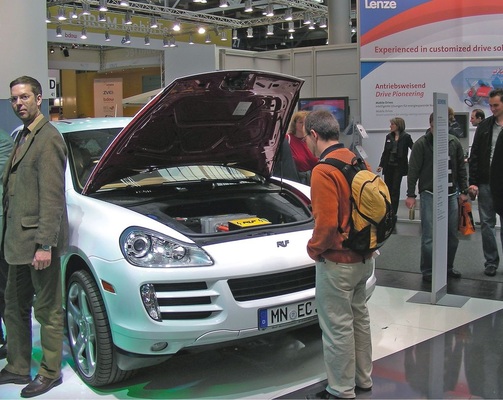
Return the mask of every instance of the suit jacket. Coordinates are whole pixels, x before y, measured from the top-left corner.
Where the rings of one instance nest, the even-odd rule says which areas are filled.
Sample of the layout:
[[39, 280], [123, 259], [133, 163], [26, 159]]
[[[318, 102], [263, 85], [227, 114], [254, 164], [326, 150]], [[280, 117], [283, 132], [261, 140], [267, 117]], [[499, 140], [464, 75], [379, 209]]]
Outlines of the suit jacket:
[[[401, 176], [406, 176], [408, 173], [408, 153], [409, 149], [412, 149], [413, 141], [411, 137], [408, 133], [404, 132], [400, 132], [399, 137], [397, 144], [397, 158], [398, 168]], [[392, 144], [394, 133], [389, 133], [386, 135], [384, 148], [381, 157], [379, 165], [383, 170], [383, 174], [386, 175], [388, 166], [390, 159], [392, 147]]]
[[[65, 197], [65, 174], [67, 149], [61, 134], [49, 122], [46, 118], [42, 117], [36, 125], [13, 161], [16, 151], [13, 151], [7, 163], [3, 177], [4, 193], [3, 200], [5, 221], [3, 247], [5, 259], [10, 265], [30, 264], [39, 244], [53, 245], [52, 256], [61, 256], [68, 248], [68, 221]], [[15, 144], [19, 142], [19, 136]]]
[[[6, 132], [0, 129], [0, 175], [2, 175], [6, 164], [12, 151], [14, 142], [11, 136]], [[3, 232], [3, 208], [0, 203], [0, 243], [1, 241], [1, 236]], [[0, 200], [3, 196], [3, 185], [0, 185]]]

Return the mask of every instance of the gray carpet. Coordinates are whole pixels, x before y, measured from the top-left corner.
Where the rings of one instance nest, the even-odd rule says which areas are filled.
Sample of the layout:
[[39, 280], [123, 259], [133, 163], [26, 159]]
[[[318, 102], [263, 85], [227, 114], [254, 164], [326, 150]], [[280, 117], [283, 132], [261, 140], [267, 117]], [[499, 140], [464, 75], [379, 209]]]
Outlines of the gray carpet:
[[[381, 254], [376, 260], [376, 269], [391, 270], [420, 273], [419, 265], [420, 255], [420, 234], [419, 221], [411, 221], [401, 219], [397, 226], [397, 234], [393, 234], [384, 245], [381, 249]], [[480, 231], [476, 231], [473, 235], [460, 237], [460, 240], [455, 260], [455, 268], [463, 274], [463, 278], [479, 280], [487, 280], [503, 282], [503, 262], [500, 261], [500, 266], [495, 277], [489, 277], [483, 274], [484, 266], [484, 261]], [[503, 260], [503, 254], [501, 250], [501, 243], [498, 244], [500, 255]], [[498, 231], [498, 241], [499, 243], [499, 229]]]

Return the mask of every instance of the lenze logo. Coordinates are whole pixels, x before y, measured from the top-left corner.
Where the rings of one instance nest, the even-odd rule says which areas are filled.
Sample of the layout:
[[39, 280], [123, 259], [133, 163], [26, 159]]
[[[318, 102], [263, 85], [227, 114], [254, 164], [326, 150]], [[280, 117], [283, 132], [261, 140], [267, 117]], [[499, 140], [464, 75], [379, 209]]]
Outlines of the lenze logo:
[[396, 1], [390, 0], [392, 1], [380, 0], [365, 0], [365, 8], [368, 9], [396, 9], [397, 5]]

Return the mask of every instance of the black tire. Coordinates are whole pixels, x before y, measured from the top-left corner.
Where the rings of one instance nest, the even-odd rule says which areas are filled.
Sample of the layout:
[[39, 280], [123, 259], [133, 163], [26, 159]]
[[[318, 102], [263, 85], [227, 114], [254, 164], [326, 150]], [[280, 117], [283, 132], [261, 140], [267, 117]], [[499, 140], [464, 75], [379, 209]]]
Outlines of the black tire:
[[66, 294], [66, 318], [68, 339], [76, 369], [82, 380], [89, 385], [97, 387], [126, 380], [133, 375], [135, 371], [124, 371], [119, 368], [114, 357], [112, 337], [106, 312], [101, 294], [94, 280], [88, 272], [81, 270], [72, 274], [68, 282]]

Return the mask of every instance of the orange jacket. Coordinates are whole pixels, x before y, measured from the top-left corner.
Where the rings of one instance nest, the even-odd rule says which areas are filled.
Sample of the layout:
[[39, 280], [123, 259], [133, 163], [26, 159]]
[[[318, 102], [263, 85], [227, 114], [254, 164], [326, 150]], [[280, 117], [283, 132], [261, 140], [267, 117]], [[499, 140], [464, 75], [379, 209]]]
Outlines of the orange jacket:
[[[342, 243], [345, 238], [339, 231], [339, 227], [345, 232], [349, 232], [349, 225], [351, 212], [350, 187], [342, 172], [329, 164], [319, 164], [312, 170], [311, 185], [311, 197], [313, 213], [315, 220], [315, 225], [312, 236], [307, 245], [308, 254], [313, 260], [317, 261], [322, 257], [333, 262], [348, 263], [355, 263], [363, 261], [361, 255], [343, 247]], [[339, 148], [327, 154], [325, 158], [336, 158], [349, 164], [356, 155], [346, 148]], [[370, 258], [371, 252], [364, 258]]]

